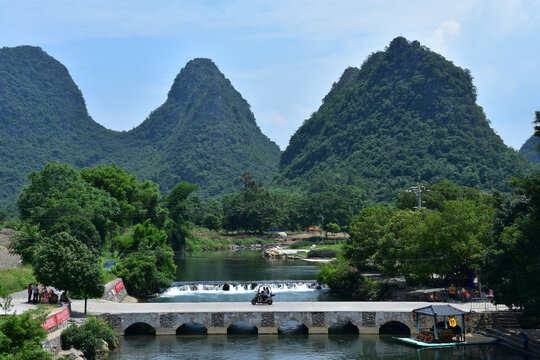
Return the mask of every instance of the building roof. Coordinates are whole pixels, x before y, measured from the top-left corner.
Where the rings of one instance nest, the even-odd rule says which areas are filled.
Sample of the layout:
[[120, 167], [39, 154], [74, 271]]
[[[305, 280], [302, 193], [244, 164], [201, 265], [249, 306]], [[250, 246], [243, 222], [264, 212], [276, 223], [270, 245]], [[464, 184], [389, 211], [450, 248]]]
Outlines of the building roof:
[[466, 315], [470, 313], [448, 305], [431, 305], [426, 307], [415, 309], [414, 308], [413, 313], [431, 316], [453, 316]]

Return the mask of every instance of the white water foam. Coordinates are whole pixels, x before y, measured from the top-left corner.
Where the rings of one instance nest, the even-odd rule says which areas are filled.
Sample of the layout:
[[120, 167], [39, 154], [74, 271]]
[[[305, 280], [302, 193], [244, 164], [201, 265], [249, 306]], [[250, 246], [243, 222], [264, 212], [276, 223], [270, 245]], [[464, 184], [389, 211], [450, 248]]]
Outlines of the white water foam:
[[[193, 283], [177, 284], [159, 295], [162, 298], [201, 294], [217, 294], [226, 295], [254, 293], [260, 287], [269, 287], [272, 293], [299, 292], [310, 292], [328, 288], [327, 286], [319, 284], [315, 282], [273, 282], [265, 283], [260, 283]], [[223, 289], [228, 287], [228, 291]]]

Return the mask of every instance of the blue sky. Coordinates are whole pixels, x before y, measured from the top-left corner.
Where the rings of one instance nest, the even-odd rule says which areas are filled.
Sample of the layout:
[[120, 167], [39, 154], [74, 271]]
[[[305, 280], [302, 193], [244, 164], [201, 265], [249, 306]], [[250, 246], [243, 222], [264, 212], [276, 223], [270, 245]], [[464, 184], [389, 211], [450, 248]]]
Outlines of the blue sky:
[[421, 0], [394, 1], [386, 0], [357, 0], [185, 1], [112, 1], [32, 0], [24, 1], [0, 0], [0, 46], [37, 45], [66, 66], [85, 98], [90, 115], [99, 123], [113, 130], [129, 130], [138, 125], [156, 108], [163, 103], [175, 77], [188, 61], [197, 57], [211, 58], [249, 103], [262, 131], [284, 150], [293, 133], [321, 104], [322, 99], [348, 66], [359, 67], [370, 53], [383, 50], [396, 35], [419, 41], [461, 67], [470, 69], [478, 92], [478, 99], [493, 127], [507, 145], [517, 149], [532, 135], [534, 111], [540, 110], [540, 1], [498, 0], [455, 0], [451, 1]]

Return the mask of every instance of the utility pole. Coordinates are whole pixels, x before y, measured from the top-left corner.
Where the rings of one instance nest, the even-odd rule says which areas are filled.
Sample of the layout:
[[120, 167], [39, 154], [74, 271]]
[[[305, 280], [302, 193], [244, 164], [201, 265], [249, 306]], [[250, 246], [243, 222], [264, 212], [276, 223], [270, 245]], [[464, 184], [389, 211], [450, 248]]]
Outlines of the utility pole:
[[412, 186], [411, 189], [412, 190], [406, 190], [409, 192], [414, 192], [418, 197], [418, 206], [414, 208], [422, 209], [422, 199], [421, 201], [422, 192], [430, 191], [428, 188], [427, 190], [425, 186], [420, 186], [419, 181], [416, 186]]

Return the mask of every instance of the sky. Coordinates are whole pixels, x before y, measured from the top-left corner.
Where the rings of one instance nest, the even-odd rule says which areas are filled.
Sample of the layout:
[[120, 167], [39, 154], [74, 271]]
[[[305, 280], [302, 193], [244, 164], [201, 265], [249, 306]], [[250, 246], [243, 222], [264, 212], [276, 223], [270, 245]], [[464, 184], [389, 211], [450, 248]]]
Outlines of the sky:
[[370, 53], [382, 50], [397, 36], [418, 41], [460, 67], [470, 69], [478, 94], [478, 100], [493, 128], [506, 144], [518, 150], [533, 133], [534, 112], [540, 109], [540, 1], [498, 0], [395, 0], [268, 0], [202, 0], [198, 1], [166, 0], [102, 0], [84, 1], [62, 0], [0, 0], [0, 47], [24, 45], [38, 46], [66, 66], [84, 96], [89, 113], [95, 121], [110, 129], [122, 131], [134, 128], [166, 100], [167, 94], [176, 76], [189, 60], [200, 57], [210, 58], [249, 103], [261, 130], [283, 150], [298, 127], [318, 109], [322, 100], [347, 67], [360, 67]]

